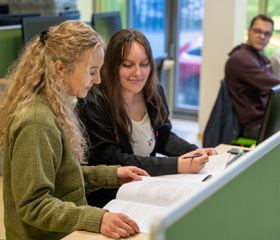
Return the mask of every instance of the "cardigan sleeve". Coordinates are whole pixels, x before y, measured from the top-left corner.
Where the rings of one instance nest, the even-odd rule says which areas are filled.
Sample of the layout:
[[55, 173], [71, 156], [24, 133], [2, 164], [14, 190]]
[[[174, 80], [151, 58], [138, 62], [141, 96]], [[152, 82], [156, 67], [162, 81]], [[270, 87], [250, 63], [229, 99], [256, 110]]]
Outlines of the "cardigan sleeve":
[[96, 190], [100, 189], [101, 187], [108, 188], [118, 188], [119, 186], [117, 179], [117, 168], [120, 166], [112, 165], [114, 166], [99, 165], [97, 166], [82, 166], [83, 175], [84, 175], [86, 193], [89, 193]]
[[[29, 124], [18, 128], [12, 139], [14, 139], [9, 153], [10, 159], [10, 165], [11, 191], [17, 214], [24, 223], [45, 231], [65, 232], [69, 233], [76, 230], [83, 229], [95, 232], [99, 232], [101, 221], [106, 210], [98, 208], [87, 206], [84, 196], [84, 186], [82, 182], [82, 173], [79, 169], [79, 165], [76, 161], [64, 162], [62, 156], [65, 149], [61, 140], [61, 136], [52, 128], [43, 124]], [[75, 191], [68, 186], [73, 184], [77, 187]], [[71, 167], [76, 163], [76, 168]], [[72, 190], [67, 193], [67, 189]]]

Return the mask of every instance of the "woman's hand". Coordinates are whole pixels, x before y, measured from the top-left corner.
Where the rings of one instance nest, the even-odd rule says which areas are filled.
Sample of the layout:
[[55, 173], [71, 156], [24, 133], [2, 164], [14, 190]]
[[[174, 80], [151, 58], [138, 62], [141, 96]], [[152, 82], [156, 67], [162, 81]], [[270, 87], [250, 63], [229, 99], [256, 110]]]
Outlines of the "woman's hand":
[[[202, 170], [207, 162], [209, 161], [209, 159], [208, 155], [212, 155], [216, 154], [216, 153], [215, 149], [211, 148], [208, 148], [204, 149], [197, 149], [191, 152], [189, 152], [183, 155], [178, 158], [178, 173], [196, 173]], [[185, 157], [193, 156], [194, 155], [201, 155], [200, 157], [186, 158]]]
[[217, 153], [216, 149], [214, 148], [203, 148], [203, 149], [209, 157], [211, 155], [216, 155]]
[[120, 167], [117, 169], [117, 173], [118, 181], [119, 185], [133, 181], [139, 181], [143, 179], [138, 175], [146, 176], [150, 176], [149, 175], [146, 171], [136, 167], [132, 166], [127, 166], [125, 167]]
[[131, 219], [127, 216], [121, 213], [114, 213], [106, 212], [103, 216], [101, 223], [100, 232], [105, 235], [115, 239], [118, 239], [122, 237], [126, 237], [132, 234], [138, 233], [139, 232], [139, 228], [136, 222]]

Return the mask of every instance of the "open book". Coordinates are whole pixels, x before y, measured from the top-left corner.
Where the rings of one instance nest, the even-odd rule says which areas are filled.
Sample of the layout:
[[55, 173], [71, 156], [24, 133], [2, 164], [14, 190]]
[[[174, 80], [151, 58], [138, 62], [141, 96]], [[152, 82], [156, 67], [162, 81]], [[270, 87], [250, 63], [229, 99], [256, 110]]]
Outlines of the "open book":
[[220, 154], [220, 155], [209, 156], [209, 161], [201, 172], [197, 174], [182, 174], [166, 175], [158, 177], [142, 177], [142, 181], [137, 181], [122, 185], [118, 191], [116, 199], [109, 202], [109, 203], [103, 207], [111, 212], [123, 213], [127, 215], [136, 222], [140, 228], [140, 232], [149, 233], [153, 219], [181, 198], [186, 198], [190, 196], [201, 188], [207, 186], [207, 181], [203, 181], [209, 177], [207, 176], [215, 176], [224, 170], [230, 154]]

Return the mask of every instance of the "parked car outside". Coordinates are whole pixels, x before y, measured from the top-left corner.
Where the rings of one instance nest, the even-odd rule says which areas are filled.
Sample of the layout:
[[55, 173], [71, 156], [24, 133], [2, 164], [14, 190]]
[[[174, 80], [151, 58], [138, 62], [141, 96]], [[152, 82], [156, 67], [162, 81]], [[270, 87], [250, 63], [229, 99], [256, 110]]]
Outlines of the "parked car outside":
[[181, 104], [184, 104], [198, 106], [199, 96], [199, 84], [200, 72], [202, 61], [201, 51], [203, 44], [203, 37], [201, 36], [189, 42], [184, 46], [180, 48], [179, 53], [179, 100]]

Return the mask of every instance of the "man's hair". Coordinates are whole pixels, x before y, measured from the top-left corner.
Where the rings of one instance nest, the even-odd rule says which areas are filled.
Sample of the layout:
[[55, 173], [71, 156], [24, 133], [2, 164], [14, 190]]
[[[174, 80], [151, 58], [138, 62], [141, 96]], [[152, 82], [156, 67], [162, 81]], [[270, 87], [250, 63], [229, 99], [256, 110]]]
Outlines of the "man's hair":
[[274, 22], [270, 16], [264, 14], [260, 14], [256, 16], [252, 19], [250, 27], [251, 29], [257, 19], [260, 19], [264, 21], [270, 22], [272, 25], [272, 31], [274, 27]]

